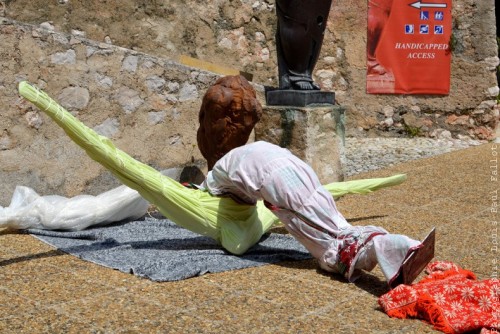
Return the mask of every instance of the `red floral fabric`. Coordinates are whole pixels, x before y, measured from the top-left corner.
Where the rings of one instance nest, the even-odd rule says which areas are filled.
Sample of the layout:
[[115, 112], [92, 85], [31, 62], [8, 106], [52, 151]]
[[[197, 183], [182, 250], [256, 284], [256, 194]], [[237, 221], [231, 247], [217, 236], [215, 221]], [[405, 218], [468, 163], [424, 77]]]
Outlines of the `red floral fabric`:
[[355, 265], [357, 259], [357, 255], [360, 250], [363, 247], [376, 236], [383, 235], [383, 233], [376, 232], [372, 233], [363, 241], [358, 237], [351, 237], [352, 240], [346, 240], [346, 245], [340, 249], [339, 254], [339, 259], [338, 264], [339, 272], [343, 275], [348, 279], [351, 277], [353, 270], [351, 270], [352, 265]]
[[446, 333], [462, 333], [470, 331], [484, 333], [498, 333], [500, 329], [500, 284], [497, 278], [478, 281], [471, 271], [465, 270], [450, 262], [433, 262], [427, 266], [426, 271], [429, 275], [416, 284], [410, 285], [401, 285], [381, 296], [378, 301], [383, 310], [390, 316], [398, 318], [417, 318], [432, 324], [436, 329]]

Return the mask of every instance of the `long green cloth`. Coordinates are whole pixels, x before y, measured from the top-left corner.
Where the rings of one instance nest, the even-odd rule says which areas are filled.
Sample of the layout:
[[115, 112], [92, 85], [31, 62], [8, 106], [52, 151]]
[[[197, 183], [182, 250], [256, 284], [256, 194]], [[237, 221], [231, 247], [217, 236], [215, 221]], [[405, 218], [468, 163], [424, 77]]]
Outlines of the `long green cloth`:
[[[256, 206], [239, 204], [227, 197], [215, 197], [206, 192], [195, 189], [190, 189], [167, 177], [151, 167], [138, 161], [119, 149], [106, 137], [100, 135], [82, 123], [42, 91], [22, 81], [19, 85], [19, 91], [21, 95], [42, 110], [56, 122], [76, 144], [83, 148], [90, 157], [101, 164], [110, 171], [124, 184], [140, 193], [146, 200], [155, 205], [163, 215], [180, 226], [199, 234], [211, 237], [217, 241], [228, 251], [234, 254], [242, 254], [249, 248], [259, 241], [263, 234], [280, 221], [259, 201]], [[388, 178], [370, 179], [331, 183], [325, 186], [334, 198], [351, 193], [365, 194], [384, 187], [400, 184], [406, 179], [406, 175], [395, 175]]]

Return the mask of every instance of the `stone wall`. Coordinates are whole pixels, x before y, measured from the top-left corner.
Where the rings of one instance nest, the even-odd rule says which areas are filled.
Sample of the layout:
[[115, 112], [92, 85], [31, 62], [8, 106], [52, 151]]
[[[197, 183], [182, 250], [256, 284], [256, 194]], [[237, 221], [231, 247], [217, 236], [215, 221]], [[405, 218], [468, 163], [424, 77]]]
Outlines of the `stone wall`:
[[[396, 136], [414, 134], [425, 136], [469, 136], [484, 139], [492, 138], [499, 111], [494, 107], [498, 89], [495, 72], [498, 61], [496, 42], [494, 0], [453, 0], [453, 45], [451, 91], [446, 97], [369, 95], [365, 93], [367, 9], [367, 1], [334, 0], [328, 22], [322, 53], [315, 72], [315, 77], [324, 89], [336, 91], [338, 103], [346, 109], [348, 134], [356, 136], [377, 135]], [[253, 73], [255, 82], [265, 85], [276, 85], [275, 11], [274, 0], [216, 0], [210, 1], [188, 0], [184, 1], [166, 0], [58, 0], [34, 0], [30, 1], [10, 0], [4, 2], [4, 16], [20, 21], [38, 24], [50, 20], [57, 30], [69, 33], [74, 29], [84, 31], [89, 39], [104, 41], [157, 56], [173, 59], [182, 54]]]
[[[0, 195], [0, 205], [6, 205], [16, 184], [30, 185], [43, 194], [75, 195], [83, 192], [96, 193], [117, 184], [109, 173], [92, 161], [47, 118], [17, 95], [16, 82], [29, 80], [45, 90], [92, 128], [110, 137], [127, 152], [158, 169], [193, 164], [203, 167], [204, 162], [196, 146], [197, 115], [205, 89], [216, 80], [216, 75], [179, 65], [175, 60], [182, 54], [252, 73], [256, 85], [277, 85], [274, 1], [250, 0], [179, 1], [169, 0], [31, 0], [0, 0], [0, 139], [0, 178], [3, 186]], [[328, 22], [322, 53], [314, 75], [324, 90], [335, 90], [337, 102], [345, 109], [347, 135], [360, 136], [384, 135], [393, 136], [416, 135], [491, 138], [498, 120], [498, 109], [495, 105], [498, 88], [495, 75], [498, 58], [495, 36], [494, 1], [453, 0], [453, 46], [451, 89], [449, 97], [371, 95], [365, 94], [367, 1], [334, 0]]]
[[18, 95], [16, 86], [19, 81], [28, 80], [44, 90], [86, 124], [98, 132], [113, 139], [117, 146], [138, 159], [158, 169], [163, 169], [191, 164], [204, 168], [205, 162], [198, 150], [196, 142], [197, 118], [202, 96], [206, 90], [217, 78], [214, 74], [191, 69], [168, 60], [163, 60], [138, 52], [85, 39], [77, 33], [70, 35], [53, 32], [51, 26], [34, 27], [3, 20], [0, 29], [2, 44], [0, 51], [0, 67], [2, 75], [0, 79], [0, 176], [2, 187], [0, 194], [0, 205], [6, 206], [16, 185], [28, 185], [43, 194], [58, 194], [72, 196], [84, 192], [94, 194], [118, 184], [111, 175], [96, 163], [90, 160], [80, 148], [71, 142], [61, 129], [45, 115]]

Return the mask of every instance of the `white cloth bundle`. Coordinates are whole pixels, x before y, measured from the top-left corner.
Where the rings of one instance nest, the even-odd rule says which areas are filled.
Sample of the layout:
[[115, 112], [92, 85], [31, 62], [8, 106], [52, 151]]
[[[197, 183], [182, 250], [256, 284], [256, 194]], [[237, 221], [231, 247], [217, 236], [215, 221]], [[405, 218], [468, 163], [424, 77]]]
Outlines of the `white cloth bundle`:
[[144, 216], [150, 204], [141, 197], [137, 191], [125, 186], [120, 186], [96, 196], [86, 195], [80, 195], [70, 198], [55, 195], [41, 196], [29, 187], [17, 186], [14, 192], [10, 205], [6, 207], [0, 207], [0, 228], [5, 227], [17, 229], [24, 229], [33, 228], [51, 230], [61, 230], [78, 231], [94, 225], [103, 225], [129, 218], [134, 219]]

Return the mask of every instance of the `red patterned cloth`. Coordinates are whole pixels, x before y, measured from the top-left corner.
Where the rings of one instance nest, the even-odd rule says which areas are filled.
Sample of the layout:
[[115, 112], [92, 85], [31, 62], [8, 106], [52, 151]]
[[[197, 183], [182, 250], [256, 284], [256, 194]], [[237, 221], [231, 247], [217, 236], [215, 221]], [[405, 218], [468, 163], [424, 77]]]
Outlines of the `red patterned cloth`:
[[360, 240], [360, 238], [352, 237], [350, 239], [343, 248], [339, 249], [339, 255], [338, 266], [340, 274], [344, 275], [345, 278], [349, 280], [353, 274], [354, 268], [351, 266], [355, 265], [358, 258], [357, 256], [362, 247], [363, 247], [371, 241], [374, 237], [379, 235], [383, 235], [383, 233], [377, 232], [372, 232], [364, 240]]
[[498, 333], [500, 329], [500, 284], [497, 278], [478, 281], [473, 272], [465, 270], [450, 262], [433, 262], [427, 266], [426, 271], [429, 275], [416, 284], [410, 285], [401, 285], [381, 296], [378, 301], [383, 310], [391, 317], [402, 318], [417, 318], [425, 321], [433, 325], [435, 329], [448, 333], [480, 332], [481, 334], [490, 333]]

